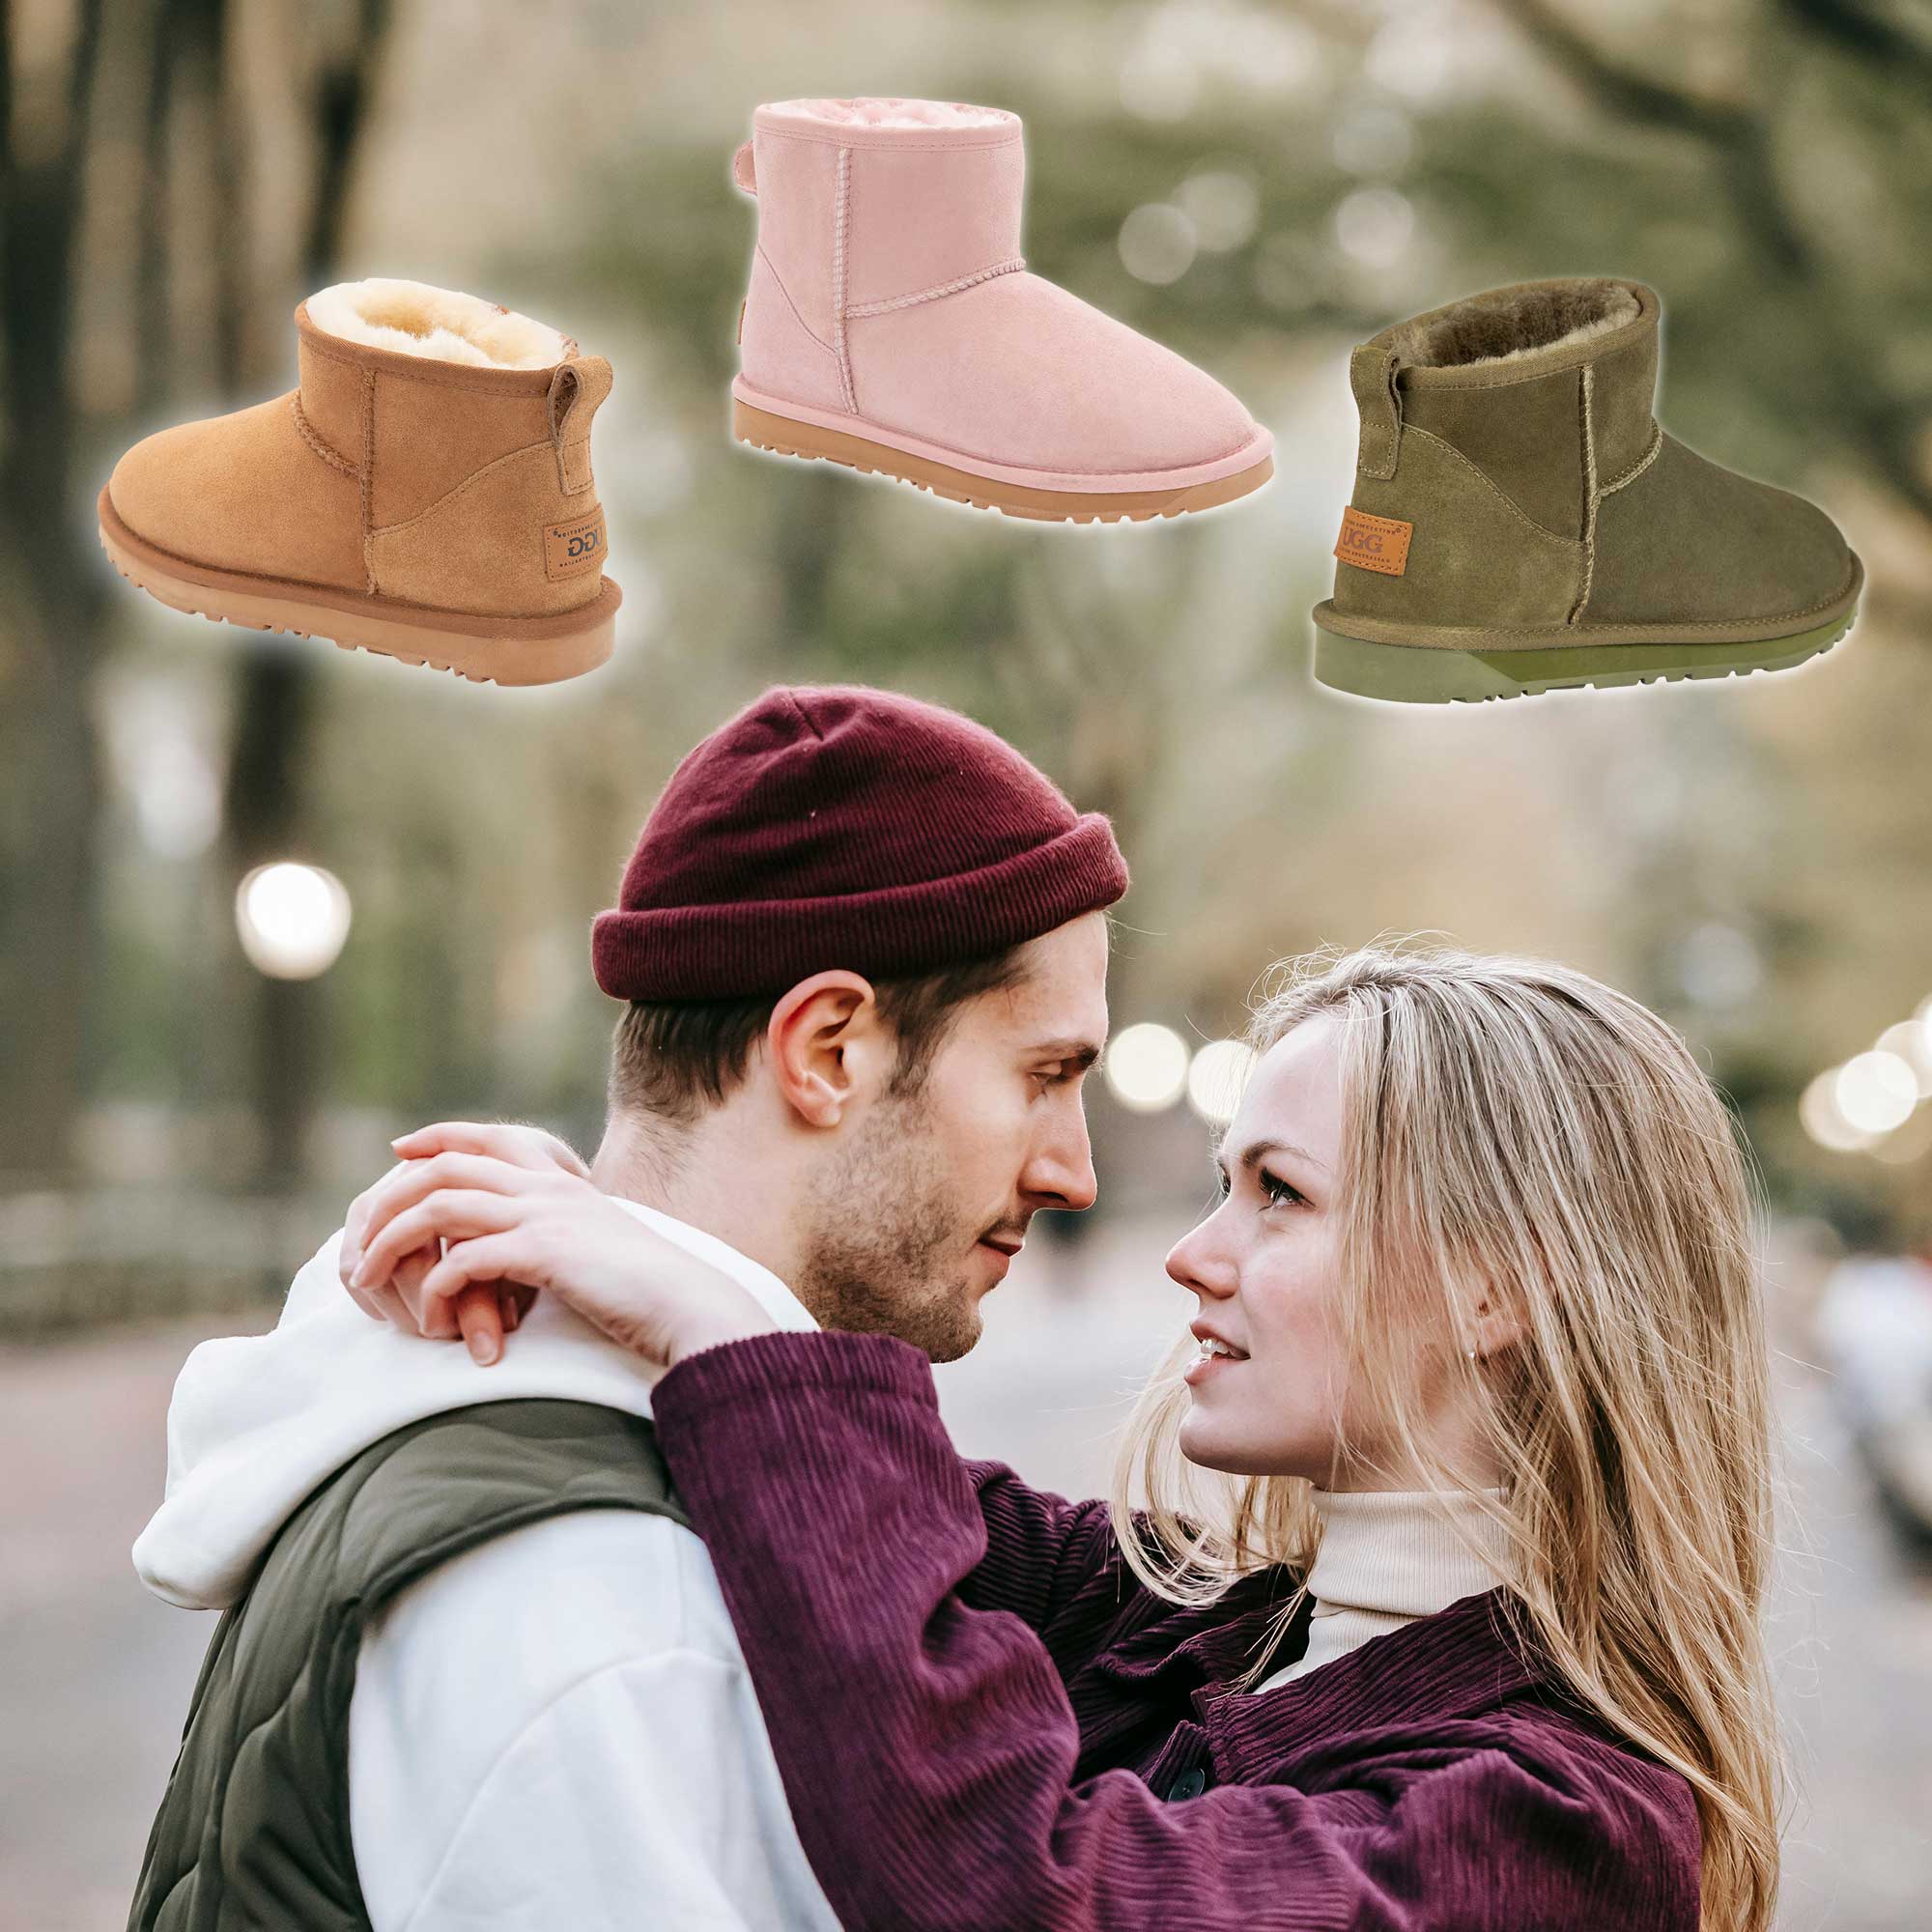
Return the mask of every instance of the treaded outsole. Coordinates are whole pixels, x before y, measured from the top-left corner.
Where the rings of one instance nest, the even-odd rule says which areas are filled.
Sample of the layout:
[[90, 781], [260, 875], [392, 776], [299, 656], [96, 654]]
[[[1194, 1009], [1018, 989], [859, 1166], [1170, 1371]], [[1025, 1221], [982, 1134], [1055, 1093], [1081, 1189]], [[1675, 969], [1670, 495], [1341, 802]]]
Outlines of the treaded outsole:
[[[909, 456], [895, 464], [890, 446], [802, 422], [792, 423], [797, 435], [779, 432], [774, 426], [793, 420], [733, 398], [733, 439], [762, 452], [802, 461], [823, 461], [853, 471], [898, 482], [950, 501], [1025, 521], [1080, 525], [1139, 523], [1200, 513], [1238, 500], [1261, 487], [1273, 475], [1271, 455], [1235, 475], [1173, 492], [1165, 500], [1084, 511], [1072, 500], [1079, 493], [1028, 491], [1022, 486], [1006, 486], [1010, 494], [1004, 497], [991, 478], [979, 491], [970, 486], [969, 472]], [[1030, 505], [1018, 498], [1028, 494], [1051, 500]], [[1159, 497], [1159, 492], [1122, 494]], [[809, 439], [817, 439], [825, 446], [810, 446]]]
[[[1505, 669], [1512, 652], [1486, 653], [1381, 643], [1346, 637], [1316, 624], [1315, 679], [1326, 689], [1379, 701], [1406, 703], [1479, 703], [1566, 691], [1626, 689], [1679, 682], [1709, 681], [1793, 669], [1827, 653], [1849, 633], [1857, 618], [1857, 606], [1840, 617], [1812, 631], [1752, 644], [1617, 646], [1605, 649], [1678, 654], [1678, 662], [1660, 663], [1654, 669], [1641, 667], [1585, 668], [1570, 676], [1518, 678]], [[1724, 663], [1682, 658], [1684, 650], [1759, 654], [1753, 661]]]
[[[569, 656], [562, 670], [542, 664], [542, 643], [525, 646], [532, 655], [516, 663], [518, 674], [506, 677], [461, 661], [455, 652], [446, 657], [403, 640], [380, 641], [355, 634], [355, 613], [344, 612], [339, 630], [244, 615], [223, 607], [227, 592], [173, 574], [145, 569], [138, 554], [118, 542], [103, 524], [97, 524], [97, 537], [110, 564], [120, 576], [165, 608], [209, 621], [256, 632], [333, 643], [335, 647], [454, 675], [471, 683], [515, 689], [569, 680], [602, 665], [612, 653], [609, 635], [593, 641], [588, 657]], [[476, 640], [459, 632], [451, 632], [452, 643], [475, 645]], [[408, 626], [413, 638], [438, 635], [421, 626]], [[543, 673], [533, 677], [526, 673], [533, 667]]]

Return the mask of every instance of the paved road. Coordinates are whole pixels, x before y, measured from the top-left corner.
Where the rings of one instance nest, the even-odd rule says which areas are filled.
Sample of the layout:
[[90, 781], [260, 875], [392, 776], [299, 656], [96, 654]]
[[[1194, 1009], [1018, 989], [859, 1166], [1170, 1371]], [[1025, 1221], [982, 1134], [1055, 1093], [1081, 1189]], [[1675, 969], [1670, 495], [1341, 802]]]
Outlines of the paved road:
[[[123, 1924], [133, 1873], [212, 1621], [145, 1599], [128, 1568], [127, 1549], [160, 1491], [167, 1390], [186, 1350], [219, 1324], [200, 1322], [0, 1354], [0, 1932], [106, 1932]], [[1932, 1909], [1932, 1576], [1905, 1558], [1878, 1520], [1817, 1380], [1794, 1372], [1785, 1404], [1803, 1528], [1815, 1555], [1789, 1566], [1774, 1626], [1786, 1711], [1809, 1790], [1787, 1832], [1786, 1897], [1779, 1932], [1926, 1932]], [[970, 1361], [942, 1370], [943, 1402], [962, 1449], [1007, 1456], [1033, 1480], [1084, 1494], [1103, 1487], [1110, 1440], [1135, 1382], [1177, 1328], [1183, 1297], [1158, 1272], [1162, 1230], [1104, 1232], [1076, 1251], [1028, 1251], [992, 1308], [987, 1340]]]

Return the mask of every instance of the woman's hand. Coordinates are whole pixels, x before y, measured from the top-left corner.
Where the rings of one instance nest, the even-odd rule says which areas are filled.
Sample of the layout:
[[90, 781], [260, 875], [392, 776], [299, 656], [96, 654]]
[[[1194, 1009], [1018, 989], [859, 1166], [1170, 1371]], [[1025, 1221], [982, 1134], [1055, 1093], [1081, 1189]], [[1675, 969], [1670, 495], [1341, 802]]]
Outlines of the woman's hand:
[[[346, 1284], [366, 1312], [426, 1336], [452, 1337], [460, 1330], [455, 1306], [463, 1294], [487, 1287], [494, 1301], [498, 1284], [551, 1292], [631, 1352], [667, 1366], [714, 1344], [771, 1330], [776, 1325], [738, 1282], [660, 1235], [584, 1179], [554, 1164], [524, 1165], [488, 1153], [445, 1151], [408, 1161], [357, 1201], [355, 1235], [360, 1258], [349, 1271]], [[419, 1272], [411, 1262], [440, 1247], [440, 1258]]]
[[[588, 1179], [588, 1169], [569, 1144], [540, 1128], [526, 1124], [445, 1122], [426, 1126], [393, 1140], [391, 1146], [404, 1159], [351, 1206], [339, 1257], [340, 1276], [347, 1288], [359, 1265], [369, 1235], [370, 1221], [387, 1184], [410, 1171], [412, 1165], [446, 1151], [491, 1155], [538, 1172], [554, 1170]], [[505, 1282], [466, 1288], [452, 1306], [456, 1328], [480, 1365], [494, 1364], [502, 1351], [504, 1336], [518, 1327], [537, 1294], [532, 1287]], [[441, 1257], [440, 1244], [430, 1244], [398, 1262], [389, 1279], [349, 1291], [365, 1312], [409, 1330], [416, 1324], [403, 1293], [416, 1289]]]

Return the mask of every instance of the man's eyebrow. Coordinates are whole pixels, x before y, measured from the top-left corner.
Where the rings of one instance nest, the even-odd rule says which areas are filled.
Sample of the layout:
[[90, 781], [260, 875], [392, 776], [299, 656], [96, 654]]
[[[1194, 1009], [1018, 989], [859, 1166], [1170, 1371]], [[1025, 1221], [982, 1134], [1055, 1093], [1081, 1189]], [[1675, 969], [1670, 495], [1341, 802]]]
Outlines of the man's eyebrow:
[[[1271, 1153], [1288, 1153], [1326, 1173], [1326, 1164], [1297, 1144], [1278, 1139], [1263, 1139], [1251, 1143], [1242, 1149], [1235, 1164], [1251, 1170]], [[1225, 1142], [1216, 1146], [1213, 1152], [1213, 1165], [1226, 1174], [1229, 1164], [1225, 1151]]]
[[1072, 1062], [1082, 1072], [1090, 1068], [1101, 1058], [1101, 1046], [1091, 1040], [1075, 1037], [1045, 1041], [1027, 1050], [1029, 1059], [1052, 1059]]

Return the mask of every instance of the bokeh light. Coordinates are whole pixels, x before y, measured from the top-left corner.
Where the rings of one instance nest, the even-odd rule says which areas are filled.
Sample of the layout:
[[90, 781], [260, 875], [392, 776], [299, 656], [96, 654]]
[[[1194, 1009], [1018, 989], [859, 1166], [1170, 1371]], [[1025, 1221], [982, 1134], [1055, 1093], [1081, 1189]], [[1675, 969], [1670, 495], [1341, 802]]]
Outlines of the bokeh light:
[[1194, 262], [1198, 242], [1193, 221], [1181, 208], [1166, 203], [1149, 203], [1132, 210], [1122, 224], [1118, 245], [1122, 264], [1136, 279], [1154, 285], [1166, 285], [1178, 281]]
[[1141, 1022], [1127, 1027], [1109, 1043], [1102, 1066], [1110, 1091], [1122, 1106], [1139, 1113], [1157, 1113], [1175, 1104], [1188, 1086], [1189, 1055], [1185, 1041], [1173, 1029], [1155, 1022]]
[[1408, 245], [1414, 227], [1414, 212], [1407, 198], [1389, 188], [1366, 187], [1350, 192], [1337, 207], [1332, 219], [1336, 241], [1344, 254], [1371, 268], [1388, 268], [1400, 261]]
[[1833, 1079], [1833, 1096], [1840, 1115], [1854, 1128], [1872, 1135], [1884, 1134], [1900, 1125], [1911, 1114], [1918, 1098], [1918, 1082], [1912, 1066], [1893, 1052], [1875, 1050], [1856, 1055], [1838, 1069]]
[[256, 867], [242, 878], [236, 895], [236, 923], [242, 949], [251, 963], [267, 977], [292, 980], [312, 979], [327, 971], [338, 957], [350, 929], [352, 912], [349, 895], [341, 880], [320, 867], [288, 860]]
[[1898, 1023], [1887, 1029], [1876, 1043], [1879, 1050], [1894, 1054], [1912, 1067], [1917, 1079], [1918, 1096], [1921, 1100], [1932, 1096], [1932, 1031], [1919, 1019]]
[[1192, 225], [1198, 247], [1208, 252], [1227, 252], [1241, 246], [1254, 236], [1259, 218], [1260, 197], [1256, 184], [1249, 175], [1218, 170], [1205, 170], [1184, 181], [1174, 199]]
[[1859, 1152], [1869, 1149], [1879, 1136], [1854, 1126], [1842, 1114], [1836, 1096], [1836, 1068], [1818, 1074], [1805, 1089], [1799, 1105], [1800, 1122], [1806, 1134], [1817, 1146], [1833, 1152]]
[[1194, 1054], [1187, 1072], [1187, 1096], [1192, 1109], [1205, 1120], [1216, 1125], [1225, 1125], [1236, 1113], [1242, 1091], [1255, 1063], [1255, 1055], [1243, 1041], [1220, 1038], [1205, 1043]]

